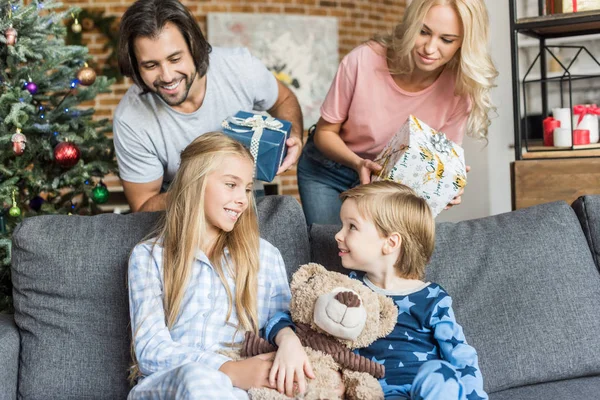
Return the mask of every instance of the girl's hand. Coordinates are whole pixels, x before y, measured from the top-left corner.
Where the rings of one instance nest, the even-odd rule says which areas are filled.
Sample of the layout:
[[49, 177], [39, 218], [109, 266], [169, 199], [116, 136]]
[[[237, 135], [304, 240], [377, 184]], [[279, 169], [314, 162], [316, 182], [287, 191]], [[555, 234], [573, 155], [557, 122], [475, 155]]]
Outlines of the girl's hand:
[[297, 382], [298, 393], [304, 393], [306, 389], [305, 375], [314, 380], [314, 374], [308, 358], [300, 341], [291, 328], [283, 328], [277, 335], [275, 340], [278, 345], [278, 350], [275, 356], [269, 376], [269, 383], [272, 387], [276, 387], [279, 392], [291, 397], [295, 396], [294, 389], [294, 382]]
[[366, 184], [371, 182], [371, 175], [380, 172], [383, 167], [371, 160], [367, 159], [361, 159], [358, 165], [355, 169], [359, 176], [361, 184]]
[[227, 375], [231, 379], [233, 386], [247, 391], [251, 388], [259, 388], [263, 387], [274, 388], [274, 385], [269, 385], [269, 371], [272, 369], [274, 352], [259, 355], [243, 360], [226, 362], [221, 366], [219, 370]]
[[[464, 193], [464, 188], [461, 188], [461, 190], [459, 192], [453, 199], [444, 209], [447, 210], [456, 205], [458, 205], [460, 204], [462, 200], [462, 196]], [[471, 169], [471, 167], [470, 166], [466, 166], [466, 173], [468, 173]]]

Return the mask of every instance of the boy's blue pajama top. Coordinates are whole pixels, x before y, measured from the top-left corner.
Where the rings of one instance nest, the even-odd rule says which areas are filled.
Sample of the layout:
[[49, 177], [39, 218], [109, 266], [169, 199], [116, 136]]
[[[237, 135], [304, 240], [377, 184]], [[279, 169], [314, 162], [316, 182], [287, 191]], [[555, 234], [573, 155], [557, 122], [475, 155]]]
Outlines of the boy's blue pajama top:
[[474, 400], [487, 399], [475, 349], [467, 343], [461, 326], [456, 322], [452, 306], [452, 298], [436, 283], [424, 283], [421, 287], [405, 293], [388, 291], [377, 287], [361, 272], [351, 272], [350, 277], [361, 281], [372, 290], [392, 298], [398, 309], [398, 319], [394, 330], [387, 337], [379, 339], [368, 347], [357, 351], [362, 356], [385, 365], [385, 378], [380, 381], [387, 399], [459, 399]]

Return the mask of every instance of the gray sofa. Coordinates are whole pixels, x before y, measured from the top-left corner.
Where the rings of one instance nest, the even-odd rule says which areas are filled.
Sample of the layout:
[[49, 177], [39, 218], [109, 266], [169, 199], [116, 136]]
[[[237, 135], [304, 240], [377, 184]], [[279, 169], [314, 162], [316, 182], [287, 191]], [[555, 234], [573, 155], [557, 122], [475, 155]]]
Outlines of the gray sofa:
[[[564, 203], [552, 203], [491, 217], [463, 222], [438, 224], [436, 249], [428, 273], [428, 279], [438, 282], [452, 294], [457, 317], [464, 327], [467, 338], [478, 350], [486, 388], [492, 400], [553, 399], [600, 399], [600, 275], [598, 270], [600, 254], [600, 197], [582, 197], [571, 206]], [[12, 269], [15, 315], [0, 315], [0, 399], [123, 399], [128, 391], [127, 374], [130, 340], [126, 278], [127, 259], [131, 248], [150, 231], [157, 218], [156, 212], [127, 215], [102, 215], [91, 217], [44, 216], [25, 220], [14, 233]], [[308, 234], [299, 204], [290, 197], [268, 196], [258, 206], [262, 236], [280, 249], [290, 273], [299, 265], [311, 260], [335, 269], [341, 268], [333, 235], [337, 227], [314, 225]]]

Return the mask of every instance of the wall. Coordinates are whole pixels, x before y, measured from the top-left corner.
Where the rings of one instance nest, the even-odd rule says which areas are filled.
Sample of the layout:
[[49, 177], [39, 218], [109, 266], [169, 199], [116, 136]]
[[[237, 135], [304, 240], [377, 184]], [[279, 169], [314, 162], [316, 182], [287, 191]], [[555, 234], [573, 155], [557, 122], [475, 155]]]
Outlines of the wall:
[[514, 135], [512, 95], [510, 33], [510, 21], [507, 3], [494, 0], [485, 0], [490, 17], [490, 45], [491, 55], [499, 74], [496, 82], [497, 87], [492, 90], [492, 100], [497, 108], [497, 115], [492, 118], [492, 123], [489, 129], [487, 147], [484, 142], [469, 139], [465, 139], [464, 145], [467, 165], [471, 166], [472, 170], [468, 175], [468, 182], [463, 199], [463, 204], [441, 214], [436, 220], [441, 221], [458, 221], [488, 216], [511, 211], [510, 163], [514, 160]]
[[[360, 0], [356, 1], [304, 0], [265, 0], [261, 1], [243, 0], [183, 0], [184, 4], [189, 7], [199, 22], [204, 32], [206, 32], [206, 14], [210, 12], [276, 13], [321, 16], [332, 16], [338, 18], [339, 55], [340, 59], [353, 48], [377, 33], [391, 32], [394, 25], [400, 21], [405, 5], [405, 0]], [[114, 85], [112, 93], [98, 96], [90, 106], [95, 107], [97, 116], [111, 118], [114, 109], [130, 84], [129, 79]], [[104, 11], [107, 16], [121, 16], [133, 1], [129, 0], [69, 0], [68, 4], [82, 8]], [[84, 41], [92, 54], [100, 61], [106, 58], [110, 51], [103, 50], [106, 41], [100, 33], [92, 31], [84, 33]], [[296, 172], [294, 168], [281, 177], [282, 193], [297, 195]]]

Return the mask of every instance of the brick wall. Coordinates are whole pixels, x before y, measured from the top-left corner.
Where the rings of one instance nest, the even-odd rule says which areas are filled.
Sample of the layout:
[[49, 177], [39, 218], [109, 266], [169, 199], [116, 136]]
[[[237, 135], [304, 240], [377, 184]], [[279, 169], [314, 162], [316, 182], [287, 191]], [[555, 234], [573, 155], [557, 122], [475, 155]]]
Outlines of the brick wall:
[[[340, 59], [352, 49], [375, 34], [390, 32], [395, 24], [400, 21], [405, 6], [406, 0], [361, 0], [355, 1], [311, 0], [181, 0], [185, 5], [189, 7], [198, 20], [204, 32], [206, 32], [206, 13], [213, 12], [279, 13], [303, 15], [329, 16], [338, 17], [339, 34], [339, 55]], [[130, 84], [129, 79], [114, 85], [112, 93], [99, 95], [91, 106], [95, 107], [97, 116], [111, 118], [114, 108]], [[129, 0], [69, 0], [68, 4], [87, 9], [103, 10], [107, 16], [112, 15], [120, 17], [133, 1]], [[84, 32], [84, 40], [92, 55], [99, 61], [106, 58], [109, 52], [102, 49], [106, 41], [99, 32]], [[297, 195], [296, 170], [290, 170], [280, 178], [283, 194]]]

